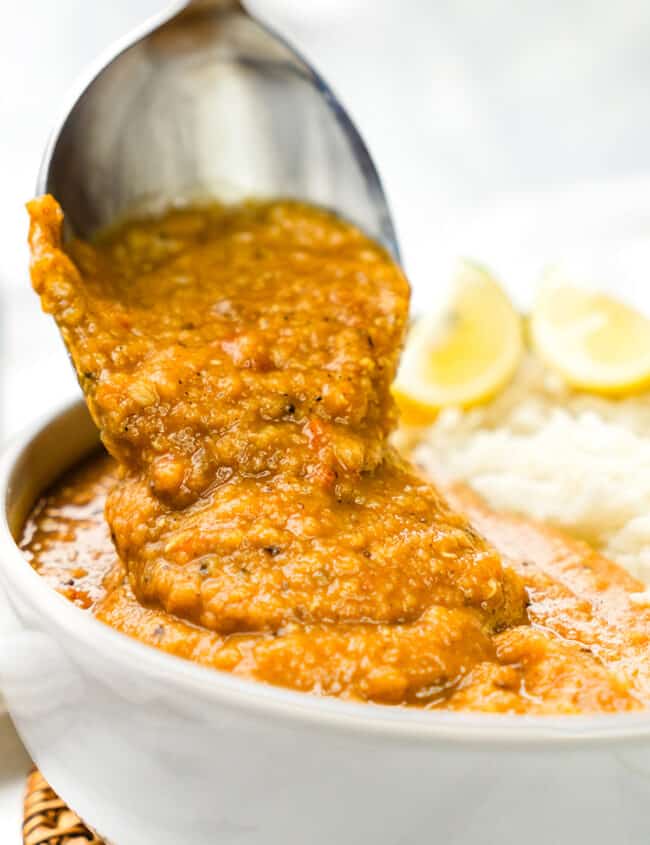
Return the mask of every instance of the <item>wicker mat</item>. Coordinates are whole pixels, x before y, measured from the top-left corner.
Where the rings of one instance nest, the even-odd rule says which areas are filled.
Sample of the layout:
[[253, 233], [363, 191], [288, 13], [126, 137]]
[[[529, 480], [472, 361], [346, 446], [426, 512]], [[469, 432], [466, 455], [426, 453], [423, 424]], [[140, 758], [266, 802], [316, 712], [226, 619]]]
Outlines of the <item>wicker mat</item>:
[[38, 770], [33, 770], [28, 778], [24, 802], [23, 823], [23, 845], [87, 845], [92, 842], [96, 845], [105, 845], [104, 840], [100, 839], [82, 823], [78, 816], [69, 809], [50, 787]]

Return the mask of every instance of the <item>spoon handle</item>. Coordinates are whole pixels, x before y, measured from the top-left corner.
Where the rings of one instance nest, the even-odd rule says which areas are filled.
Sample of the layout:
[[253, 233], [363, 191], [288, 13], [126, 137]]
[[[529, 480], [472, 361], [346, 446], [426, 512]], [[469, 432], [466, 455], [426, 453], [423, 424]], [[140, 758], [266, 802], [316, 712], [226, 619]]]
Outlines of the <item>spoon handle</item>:
[[207, 10], [241, 10], [242, 8], [240, 0], [188, 0], [183, 11], [189, 11], [198, 10], [202, 11]]

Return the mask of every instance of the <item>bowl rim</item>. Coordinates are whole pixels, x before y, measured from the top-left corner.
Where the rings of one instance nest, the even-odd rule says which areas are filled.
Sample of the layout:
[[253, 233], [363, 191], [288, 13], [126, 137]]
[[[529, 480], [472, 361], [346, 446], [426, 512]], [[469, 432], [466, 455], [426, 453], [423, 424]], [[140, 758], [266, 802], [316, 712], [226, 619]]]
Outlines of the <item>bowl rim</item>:
[[[0, 455], [0, 590], [4, 584], [8, 593], [23, 597], [57, 633], [61, 639], [71, 637], [127, 666], [130, 673], [135, 665], [147, 677], [182, 692], [245, 711], [339, 732], [380, 736], [391, 740], [448, 743], [470, 750], [497, 745], [520, 750], [542, 746], [572, 750], [585, 746], [601, 748], [612, 743], [650, 741], [650, 712], [575, 716], [531, 716], [439, 711], [351, 702], [316, 696], [234, 676], [155, 649], [111, 628], [59, 595], [32, 569], [13, 537], [8, 519], [12, 493], [10, 482], [15, 469], [35, 440], [51, 426], [69, 417], [73, 426], [76, 413], [80, 420], [85, 406], [83, 400], [77, 399], [51, 411], [13, 438]], [[69, 467], [64, 463], [58, 472], [62, 473]]]

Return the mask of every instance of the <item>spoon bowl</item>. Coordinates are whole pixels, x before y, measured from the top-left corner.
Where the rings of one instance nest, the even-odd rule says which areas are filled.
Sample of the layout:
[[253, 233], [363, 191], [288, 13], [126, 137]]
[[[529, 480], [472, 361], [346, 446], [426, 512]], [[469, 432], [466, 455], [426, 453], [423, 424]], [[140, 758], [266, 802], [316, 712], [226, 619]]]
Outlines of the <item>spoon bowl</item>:
[[214, 198], [229, 202], [251, 197], [290, 197], [333, 209], [379, 241], [399, 260], [399, 250], [389, 208], [375, 165], [356, 127], [323, 79], [299, 53], [248, 14], [238, 0], [190, 0], [168, 10], [162, 20], [151, 21], [129, 36], [89, 73], [78, 94], [53, 133], [43, 159], [37, 187], [39, 193], [51, 192], [63, 206], [69, 231], [85, 238], [129, 212], [152, 212], [170, 204]]

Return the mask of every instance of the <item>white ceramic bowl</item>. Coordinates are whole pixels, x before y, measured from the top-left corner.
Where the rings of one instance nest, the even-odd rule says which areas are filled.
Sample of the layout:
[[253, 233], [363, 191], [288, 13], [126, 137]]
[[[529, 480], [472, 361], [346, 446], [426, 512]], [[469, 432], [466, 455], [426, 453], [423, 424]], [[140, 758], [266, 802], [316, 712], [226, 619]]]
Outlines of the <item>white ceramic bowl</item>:
[[0, 681], [13, 719], [32, 756], [54, 788], [96, 829], [117, 845], [206, 845], [212, 843], [246, 845], [407, 845], [424, 842], [471, 843], [638, 845], [650, 841], [650, 715], [572, 718], [536, 718], [437, 713], [326, 700], [237, 679], [155, 651], [108, 628], [52, 591], [25, 562], [14, 541], [36, 496], [63, 471], [97, 445], [97, 432], [80, 402], [50, 417], [9, 446], [0, 463], [0, 581], [6, 592], [8, 620], [0, 647]]

